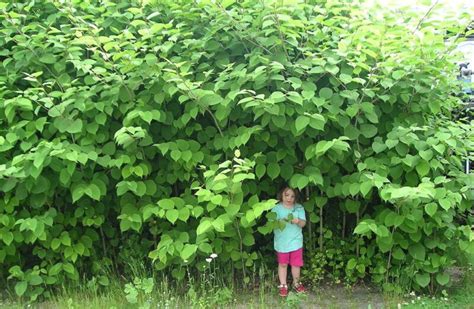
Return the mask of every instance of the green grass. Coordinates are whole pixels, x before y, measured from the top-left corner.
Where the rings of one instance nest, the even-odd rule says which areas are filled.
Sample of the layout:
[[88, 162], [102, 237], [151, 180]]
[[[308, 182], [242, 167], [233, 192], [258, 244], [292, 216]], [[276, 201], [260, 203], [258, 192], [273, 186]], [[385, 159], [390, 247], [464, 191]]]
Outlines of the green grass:
[[[189, 278], [178, 283], [168, 281], [165, 277], [155, 274], [152, 280], [153, 284], [152, 289], [146, 290], [147, 286], [143, 283], [143, 290], [141, 286], [143, 280], [125, 282], [119, 277], [110, 280], [109, 287], [100, 287], [96, 282], [90, 281], [78, 286], [64, 286], [59, 290], [55, 291], [54, 295], [50, 300], [29, 304], [24, 300], [14, 299], [11, 295], [0, 302], [0, 308], [68, 308], [72, 309], [97, 308], [249, 308], [309, 308], [314, 307], [337, 308], [437, 308], [474, 309], [474, 271], [471, 269], [466, 272], [463, 280], [435, 297], [412, 295], [403, 296], [395, 295], [385, 295], [369, 286], [357, 286], [351, 289], [334, 286], [322, 286], [312, 290], [306, 295], [298, 295], [292, 292], [287, 299], [281, 299], [278, 295], [275, 281], [272, 276], [252, 279], [242, 288], [210, 271], [207, 275], [196, 278]], [[143, 267], [134, 271], [135, 277], [141, 279], [152, 278]], [[137, 291], [136, 297], [132, 297], [137, 303], [131, 303], [130, 292], [126, 286]]]

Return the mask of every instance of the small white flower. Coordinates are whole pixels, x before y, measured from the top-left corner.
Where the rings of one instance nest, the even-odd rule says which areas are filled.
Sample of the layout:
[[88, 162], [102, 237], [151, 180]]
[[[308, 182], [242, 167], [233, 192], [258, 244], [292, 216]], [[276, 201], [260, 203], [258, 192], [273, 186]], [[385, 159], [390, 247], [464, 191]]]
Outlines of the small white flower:
[[188, 260], [184, 260], [184, 263], [188, 263]]
[[212, 262], [212, 258], [206, 258], [206, 262], [211, 263]]
[[215, 253], [213, 253], [209, 256], [213, 259], [214, 259], [218, 257], [219, 256]]
[[419, 300], [422, 298], [419, 296], [416, 298]]

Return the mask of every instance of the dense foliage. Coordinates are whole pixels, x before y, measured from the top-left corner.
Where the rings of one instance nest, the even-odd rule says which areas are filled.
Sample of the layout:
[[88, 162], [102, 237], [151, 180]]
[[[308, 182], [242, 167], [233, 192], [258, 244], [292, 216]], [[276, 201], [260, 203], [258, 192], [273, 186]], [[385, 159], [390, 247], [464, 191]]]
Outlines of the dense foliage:
[[[1, 3], [0, 58], [0, 240], [0, 274], [18, 294], [34, 298], [64, 281], [96, 276], [106, 286], [105, 267], [125, 268], [132, 257], [153, 259], [155, 267], [182, 279], [189, 264], [199, 270], [210, 253], [217, 253], [221, 262], [245, 275], [245, 269], [268, 256], [272, 259], [271, 233], [276, 223], [266, 218], [279, 188], [285, 181], [301, 190], [309, 222], [305, 234], [308, 253], [337, 261], [337, 269], [354, 279], [367, 277], [378, 283], [402, 283], [409, 287], [422, 288], [450, 284], [445, 270], [461, 253], [474, 253], [474, 236], [466, 217], [472, 209], [473, 178], [463, 173], [463, 159], [473, 146], [472, 125], [454, 122], [452, 113], [461, 103], [456, 97], [455, 68], [443, 38], [427, 25], [413, 31], [387, 15], [382, 22], [367, 17], [355, 6], [342, 1], [317, 1], [288, 5], [262, 1], [160, 1], [145, 3], [138, 1], [33, 1], [22, 3]], [[325, 250], [326, 243], [344, 246], [330, 255]]]

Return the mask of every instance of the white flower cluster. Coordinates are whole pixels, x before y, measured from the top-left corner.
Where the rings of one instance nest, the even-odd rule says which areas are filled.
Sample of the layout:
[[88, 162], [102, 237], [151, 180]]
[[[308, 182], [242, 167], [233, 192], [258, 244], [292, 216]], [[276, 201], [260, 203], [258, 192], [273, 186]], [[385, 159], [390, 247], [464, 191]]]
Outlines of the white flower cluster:
[[206, 258], [206, 262], [211, 263], [213, 259], [217, 258], [219, 256], [215, 253], [212, 253], [209, 258]]

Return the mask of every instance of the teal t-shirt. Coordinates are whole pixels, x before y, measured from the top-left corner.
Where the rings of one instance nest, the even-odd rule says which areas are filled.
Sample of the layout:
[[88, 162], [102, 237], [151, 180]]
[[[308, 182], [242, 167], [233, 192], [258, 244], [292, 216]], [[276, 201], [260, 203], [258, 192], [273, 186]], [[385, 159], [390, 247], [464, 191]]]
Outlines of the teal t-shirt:
[[[282, 229], [276, 228], [274, 231], [274, 249], [278, 252], [282, 252], [282, 253], [294, 251], [299, 249], [303, 247], [303, 239], [302, 228], [296, 224], [292, 224], [291, 222], [285, 222], [285, 227]], [[276, 220], [288, 219], [289, 215], [292, 214], [293, 218], [297, 218], [306, 221], [305, 212], [303, 206], [299, 204], [295, 204], [291, 209], [285, 207], [282, 203], [279, 203], [271, 210], [277, 214]]]

